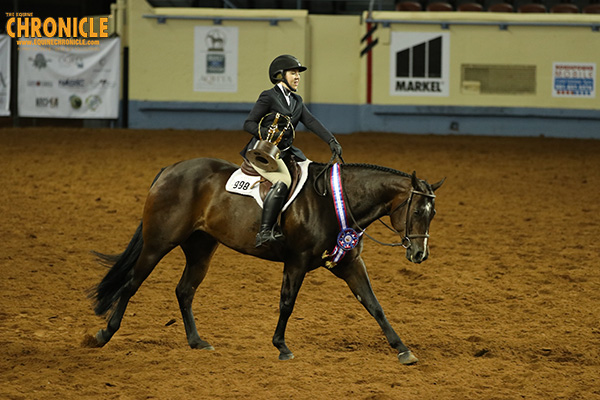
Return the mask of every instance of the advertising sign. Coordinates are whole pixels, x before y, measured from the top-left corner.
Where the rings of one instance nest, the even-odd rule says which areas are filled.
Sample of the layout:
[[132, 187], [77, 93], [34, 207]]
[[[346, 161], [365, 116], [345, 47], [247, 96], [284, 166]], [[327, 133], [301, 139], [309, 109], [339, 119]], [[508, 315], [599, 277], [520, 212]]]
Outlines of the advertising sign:
[[19, 49], [18, 106], [19, 116], [28, 117], [77, 118], [110, 119], [118, 119], [120, 78], [120, 38], [98, 40], [97, 46], [55, 46], [51, 44], [54, 39], [47, 41], [42, 38], [35, 40], [33, 44], [21, 45]]
[[555, 62], [553, 65], [553, 97], [591, 98], [595, 98], [595, 89], [596, 67], [596, 63], [579, 63]]
[[195, 26], [194, 35], [194, 91], [205, 92], [237, 92], [238, 60], [238, 27]]
[[390, 47], [390, 95], [395, 96], [449, 96], [449, 65], [450, 33], [396, 32], [392, 32]]

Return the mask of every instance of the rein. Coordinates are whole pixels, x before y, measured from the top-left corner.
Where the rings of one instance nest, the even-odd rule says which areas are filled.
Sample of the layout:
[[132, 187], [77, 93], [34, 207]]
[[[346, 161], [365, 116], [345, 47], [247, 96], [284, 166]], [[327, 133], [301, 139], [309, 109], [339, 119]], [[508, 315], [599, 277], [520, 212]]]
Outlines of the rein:
[[[321, 171], [316, 174], [315, 179], [313, 183], [313, 188], [319, 196], [324, 197], [327, 195], [327, 176], [324, 174], [333, 166], [335, 158], [338, 157], [343, 165], [345, 163], [341, 155], [337, 156], [336, 155], [332, 155], [331, 159], [329, 161]], [[319, 192], [317, 185], [318, 180], [320, 176], [323, 176], [323, 192]]]

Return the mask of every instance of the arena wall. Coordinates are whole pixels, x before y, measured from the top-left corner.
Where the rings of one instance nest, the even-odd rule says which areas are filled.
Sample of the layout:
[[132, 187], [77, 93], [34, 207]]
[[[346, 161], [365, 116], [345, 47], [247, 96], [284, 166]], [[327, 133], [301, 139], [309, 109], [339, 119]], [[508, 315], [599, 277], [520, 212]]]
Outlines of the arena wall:
[[[267, 73], [268, 64], [277, 54], [288, 53], [295, 55], [310, 68], [303, 76], [300, 93], [313, 112], [335, 133], [366, 131], [449, 134], [482, 134], [515, 136], [600, 137], [600, 95], [557, 95], [553, 91], [555, 62], [582, 67], [593, 66], [592, 84], [596, 90], [600, 52], [594, 51], [600, 38], [600, 16], [580, 14], [428, 13], [375, 12], [370, 16], [336, 16], [310, 15], [304, 10], [271, 10], [152, 8], [147, 3], [129, 1], [127, 7], [127, 29], [129, 53], [129, 126], [135, 128], [240, 129], [258, 94], [271, 85]], [[449, 49], [448, 74], [442, 77], [448, 93], [440, 96], [423, 93], [393, 94], [393, 46], [401, 37], [419, 34], [444, 36]], [[237, 85], [236, 92], [203, 92], [194, 90], [194, 30], [196, 26], [237, 27], [239, 31]], [[369, 41], [360, 42], [368, 28], [377, 22], [377, 28], [369, 38], [376, 43], [370, 56], [360, 54]]]

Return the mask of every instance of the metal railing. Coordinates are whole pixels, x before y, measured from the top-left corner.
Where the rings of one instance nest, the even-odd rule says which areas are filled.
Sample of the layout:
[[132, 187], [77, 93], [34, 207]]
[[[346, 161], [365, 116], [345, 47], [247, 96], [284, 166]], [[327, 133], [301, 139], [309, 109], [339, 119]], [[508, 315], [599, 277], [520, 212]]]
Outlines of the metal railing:
[[372, 23], [380, 23], [384, 28], [388, 28], [393, 24], [431, 25], [439, 25], [443, 29], [449, 29], [451, 25], [491, 26], [498, 26], [500, 30], [506, 30], [511, 26], [547, 27], [589, 27], [592, 31], [596, 32], [600, 31], [600, 22], [584, 22], [580, 23], [574, 22], [529, 22], [507, 21], [451, 21], [429, 20], [401, 20], [379, 19], [367, 18], [365, 22]]
[[166, 23], [168, 19], [177, 20], [212, 20], [214, 25], [221, 25], [225, 21], [245, 21], [268, 22], [272, 26], [277, 26], [279, 22], [287, 22], [292, 21], [292, 18], [266, 17], [234, 17], [212, 16], [200, 16], [178, 15], [150, 14], [145, 14], [141, 17], [151, 19], [156, 19], [158, 23], [162, 24]]

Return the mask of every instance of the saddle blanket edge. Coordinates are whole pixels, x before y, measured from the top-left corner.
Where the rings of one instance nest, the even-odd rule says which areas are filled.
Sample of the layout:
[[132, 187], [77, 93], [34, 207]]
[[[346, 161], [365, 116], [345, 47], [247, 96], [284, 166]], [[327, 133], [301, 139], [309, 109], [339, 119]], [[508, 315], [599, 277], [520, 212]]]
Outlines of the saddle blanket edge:
[[[242, 172], [241, 168], [237, 168], [232, 174], [225, 185], [225, 190], [232, 193], [253, 197], [261, 208], [263, 207], [263, 202], [260, 196], [259, 187], [259, 181], [263, 178], [260, 176], [250, 176]], [[301, 170], [301, 174], [300, 179], [294, 191], [282, 209], [283, 213], [295, 199], [303, 187], [308, 177], [308, 167], [312, 160], [298, 161], [298, 165]]]

